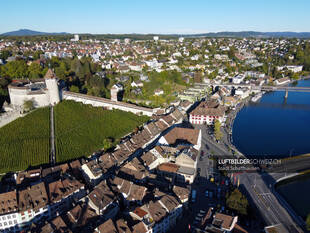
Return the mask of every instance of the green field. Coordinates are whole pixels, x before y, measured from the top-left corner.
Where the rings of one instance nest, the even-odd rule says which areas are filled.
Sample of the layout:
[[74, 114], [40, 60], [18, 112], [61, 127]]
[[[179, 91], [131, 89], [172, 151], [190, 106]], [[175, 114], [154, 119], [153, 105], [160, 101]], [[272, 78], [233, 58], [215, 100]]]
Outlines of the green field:
[[[84, 156], [88, 156], [98, 150], [103, 148], [104, 140], [108, 138], [113, 140], [112, 145], [115, 145], [121, 137], [133, 131], [136, 127], [141, 125], [149, 119], [147, 116], [138, 116], [132, 113], [115, 110], [105, 110], [102, 108], [97, 108], [72, 101], [63, 101], [54, 107], [56, 147], [56, 156], [57, 162], [61, 162], [72, 159]], [[30, 166], [35, 166], [49, 162], [49, 154], [50, 150], [49, 139], [50, 135], [49, 108], [40, 108], [30, 113], [24, 117], [20, 118], [1, 128], [0, 129], [0, 173], [23, 170]]]
[[138, 116], [132, 113], [116, 110], [105, 110], [102, 108], [86, 105], [72, 101], [64, 101], [54, 107], [56, 142], [56, 156], [57, 162], [61, 162], [83, 156], [88, 156], [98, 150], [103, 148], [104, 139], [109, 138], [114, 139], [114, 145], [123, 136], [133, 131], [137, 126], [141, 125], [149, 119], [147, 116]]
[[49, 129], [49, 108], [40, 108], [25, 116], [14, 121], [0, 129], [0, 173], [4, 173], [10, 171], [24, 170], [30, 165], [34, 166], [49, 162], [49, 138], [50, 134]]

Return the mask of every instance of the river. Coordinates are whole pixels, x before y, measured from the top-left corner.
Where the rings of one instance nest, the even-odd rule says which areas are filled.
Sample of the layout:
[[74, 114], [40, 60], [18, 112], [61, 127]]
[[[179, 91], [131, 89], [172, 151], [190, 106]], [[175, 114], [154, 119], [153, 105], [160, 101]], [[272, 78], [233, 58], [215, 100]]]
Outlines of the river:
[[[310, 93], [293, 92], [289, 92], [287, 100], [284, 97], [285, 93], [282, 91], [277, 91], [264, 94], [262, 98], [256, 103], [249, 103], [239, 111], [234, 122], [233, 129], [233, 143], [239, 150], [248, 157], [262, 158], [263, 157], [276, 158], [290, 157], [288, 156], [310, 153]], [[310, 203], [309, 199], [310, 187], [310, 176], [300, 178], [296, 178], [282, 184], [277, 185], [276, 189], [295, 210], [297, 214], [304, 218], [310, 213]], [[310, 87], [310, 79], [298, 81], [297, 86], [305, 86]]]
[[[292, 155], [297, 155], [310, 153], [310, 145], [309, 141], [310, 133], [310, 93], [294, 92], [289, 92], [287, 100], [284, 97], [285, 93], [281, 91], [265, 93], [258, 103], [249, 103], [239, 111], [233, 125], [233, 144], [244, 154], [248, 157], [286, 157]], [[310, 80], [302, 80], [298, 82], [297, 86], [305, 86], [310, 87]]]

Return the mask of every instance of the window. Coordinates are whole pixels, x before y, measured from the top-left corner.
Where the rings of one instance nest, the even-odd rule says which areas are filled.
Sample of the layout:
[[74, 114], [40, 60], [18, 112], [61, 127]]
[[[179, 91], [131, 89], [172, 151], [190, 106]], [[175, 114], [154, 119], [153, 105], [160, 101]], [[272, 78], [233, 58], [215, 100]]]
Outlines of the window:
[[12, 218], [16, 218], [16, 215], [14, 214], [13, 213]]
[[9, 225], [12, 225], [13, 224], [12, 221], [9, 221]]
[[9, 215], [8, 214], [7, 219], [11, 219], [11, 216]]
[[0, 223], [0, 227], [2, 227], [2, 223]]
[[7, 226], [7, 222], [4, 222], [4, 226]]
[[17, 220], [14, 220], [14, 224], [17, 224]]
[[6, 220], [6, 218], [4, 217], [2, 217], [2, 220]]

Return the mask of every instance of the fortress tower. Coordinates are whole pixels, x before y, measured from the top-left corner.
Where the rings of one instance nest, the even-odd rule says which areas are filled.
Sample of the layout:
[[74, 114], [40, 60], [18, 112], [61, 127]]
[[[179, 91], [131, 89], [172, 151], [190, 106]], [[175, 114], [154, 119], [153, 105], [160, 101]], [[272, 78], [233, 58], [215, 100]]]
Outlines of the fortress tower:
[[110, 93], [111, 91], [111, 100], [113, 101], [117, 101], [121, 100], [121, 96], [120, 96], [123, 91], [124, 88], [123, 87], [121, 84], [114, 84], [112, 87]]
[[49, 69], [44, 77], [47, 89], [48, 89], [49, 99], [50, 104], [54, 105], [60, 102], [60, 96], [58, 84], [58, 80], [54, 72], [50, 69]]

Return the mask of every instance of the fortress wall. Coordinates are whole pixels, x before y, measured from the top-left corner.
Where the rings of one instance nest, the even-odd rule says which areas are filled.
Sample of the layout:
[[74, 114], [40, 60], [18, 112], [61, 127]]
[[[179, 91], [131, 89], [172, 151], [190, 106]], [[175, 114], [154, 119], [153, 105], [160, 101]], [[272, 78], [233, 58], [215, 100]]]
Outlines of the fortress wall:
[[28, 94], [31, 93], [29, 90], [25, 89], [21, 89], [9, 88], [9, 92], [11, 103], [14, 106], [23, 106], [25, 100], [33, 100], [34, 102], [35, 107], [40, 107], [47, 106], [50, 104], [49, 99], [49, 95], [48, 93], [36, 94]]
[[22, 114], [21, 115], [20, 110], [16, 110], [12, 112], [8, 112], [6, 113], [0, 114], [0, 128], [22, 116], [24, 116], [24, 114]]
[[89, 96], [81, 94], [68, 92], [64, 92], [63, 95], [63, 99], [68, 100], [73, 100], [77, 102], [80, 102], [84, 104], [90, 104], [95, 107], [103, 107], [109, 109], [109, 110], [116, 109], [124, 111], [131, 112], [135, 114], [141, 114], [149, 116], [153, 116], [153, 112], [152, 109], [149, 109], [125, 103], [119, 102], [114, 102], [110, 100], [102, 98]]

